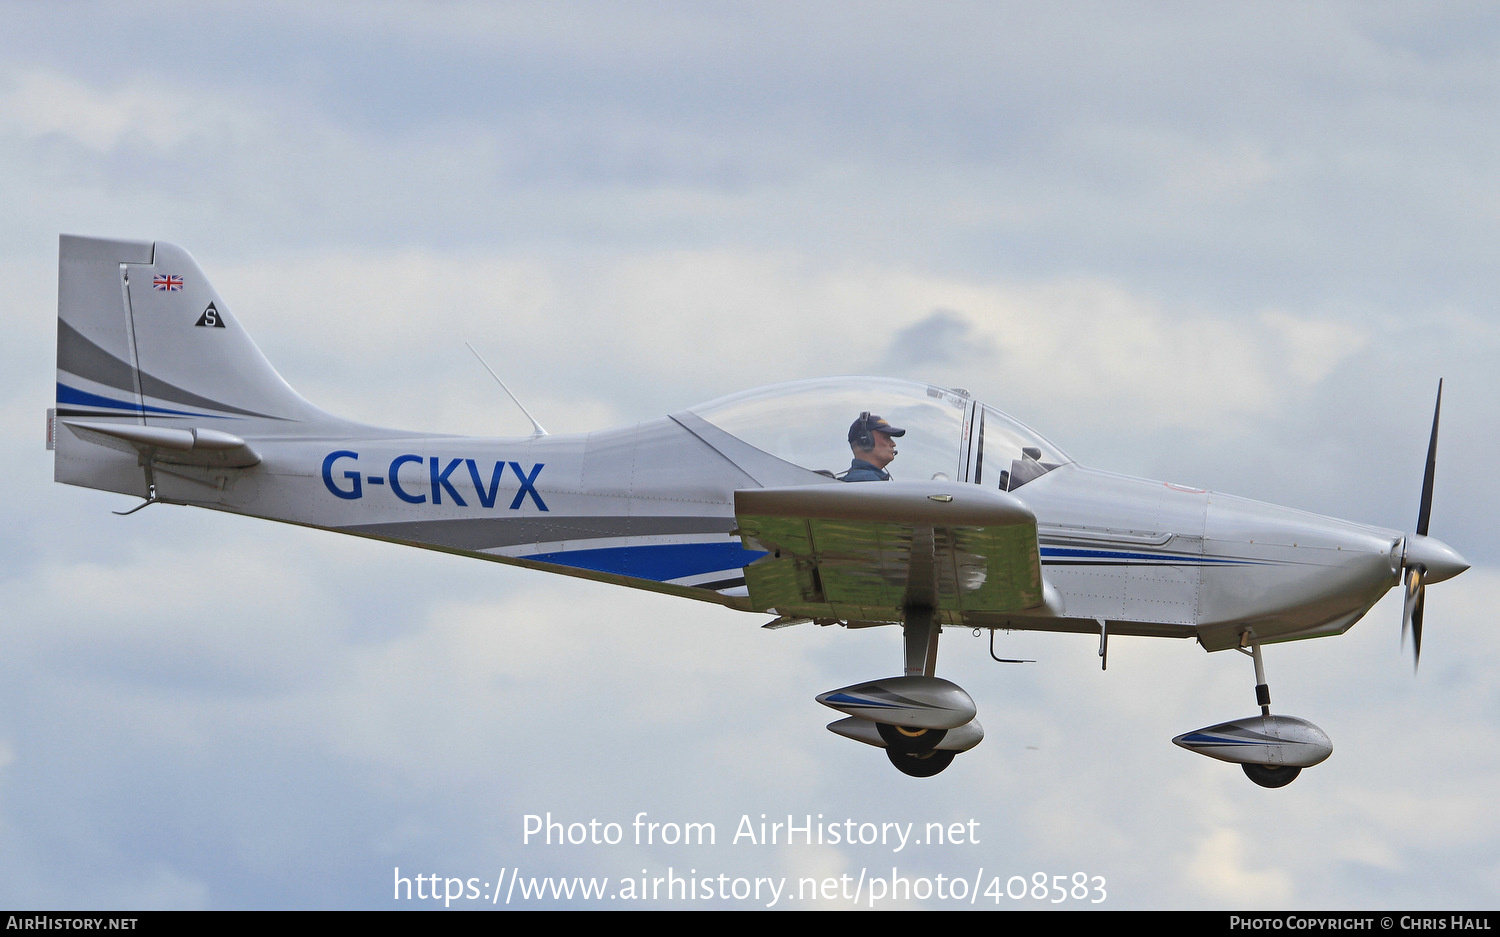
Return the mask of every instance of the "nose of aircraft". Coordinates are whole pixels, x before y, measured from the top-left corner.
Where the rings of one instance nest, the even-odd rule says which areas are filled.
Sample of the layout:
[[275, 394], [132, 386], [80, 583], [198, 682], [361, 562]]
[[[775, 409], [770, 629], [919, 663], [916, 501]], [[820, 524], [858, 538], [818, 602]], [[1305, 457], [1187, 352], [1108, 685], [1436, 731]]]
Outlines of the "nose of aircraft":
[[1470, 567], [1459, 553], [1438, 539], [1428, 536], [1413, 534], [1407, 536], [1403, 563], [1405, 567], [1423, 566], [1426, 570], [1425, 583], [1440, 582], [1458, 575]]

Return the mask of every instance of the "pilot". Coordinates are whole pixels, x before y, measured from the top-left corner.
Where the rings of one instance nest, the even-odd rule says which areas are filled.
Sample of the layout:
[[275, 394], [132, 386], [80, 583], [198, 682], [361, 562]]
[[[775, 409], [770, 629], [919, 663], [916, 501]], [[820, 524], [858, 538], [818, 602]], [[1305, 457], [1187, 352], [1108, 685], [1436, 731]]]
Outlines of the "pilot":
[[892, 478], [885, 468], [898, 455], [893, 438], [903, 436], [907, 430], [892, 426], [883, 418], [866, 411], [849, 426], [848, 440], [854, 456], [849, 470], [839, 477], [846, 482], [884, 481]]

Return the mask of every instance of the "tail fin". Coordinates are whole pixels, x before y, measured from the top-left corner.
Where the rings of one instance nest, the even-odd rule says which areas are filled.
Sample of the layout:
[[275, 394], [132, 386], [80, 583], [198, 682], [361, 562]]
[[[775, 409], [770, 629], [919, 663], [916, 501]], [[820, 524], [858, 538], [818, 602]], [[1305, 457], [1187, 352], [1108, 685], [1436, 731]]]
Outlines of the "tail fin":
[[59, 416], [126, 417], [147, 425], [182, 425], [183, 420], [208, 421], [214, 426], [245, 419], [316, 421], [329, 418], [294, 392], [270, 365], [188, 253], [175, 245], [140, 241], [116, 241], [63, 235], [60, 242], [57, 400]]
[[221, 468], [251, 465], [259, 458], [242, 437], [247, 434], [297, 431], [296, 424], [339, 422], [300, 397], [273, 369], [188, 253], [177, 246], [159, 242], [110, 240], [64, 235], [60, 238], [57, 364], [57, 410], [55, 477], [59, 481], [153, 497], [152, 462]]

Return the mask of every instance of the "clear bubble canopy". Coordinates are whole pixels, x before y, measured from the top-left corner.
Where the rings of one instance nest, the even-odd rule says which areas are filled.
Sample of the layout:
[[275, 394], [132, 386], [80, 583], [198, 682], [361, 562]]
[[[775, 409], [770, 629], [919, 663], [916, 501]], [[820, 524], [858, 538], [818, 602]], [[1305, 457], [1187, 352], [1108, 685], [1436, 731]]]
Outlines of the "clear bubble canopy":
[[964, 391], [887, 378], [869, 377], [837, 377], [773, 385], [724, 397], [692, 408], [693, 413], [755, 447], [802, 467], [837, 476], [846, 472], [856, 454], [849, 441], [851, 426], [866, 414], [906, 433], [895, 440], [898, 455], [886, 468], [893, 478], [906, 480], [947, 479], [1012, 490], [1071, 460], [1056, 447], [1025, 425], [995, 409], [976, 402]]

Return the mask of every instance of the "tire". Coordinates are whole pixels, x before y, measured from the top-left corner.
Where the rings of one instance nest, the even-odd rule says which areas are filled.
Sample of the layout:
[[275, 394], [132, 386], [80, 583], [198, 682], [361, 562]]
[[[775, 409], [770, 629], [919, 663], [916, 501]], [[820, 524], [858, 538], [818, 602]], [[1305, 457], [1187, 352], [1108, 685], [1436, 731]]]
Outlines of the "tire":
[[888, 748], [886, 752], [888, 758], [897, 769], [909, 776], [921, 778], [932, 777], [941, 772], [951, 764], [957, 753], [952, 751], [935, 750], [922, 754], [912, 754], [896, 752]]
[[1286, 786], [1298, 777], [1302, 768], [1282, 765], [1278, 766], [1260, 764], [1244, 763], [1242, 768], [1247, 777], [1256, 784], [1265, 788], [1278, 788]]

